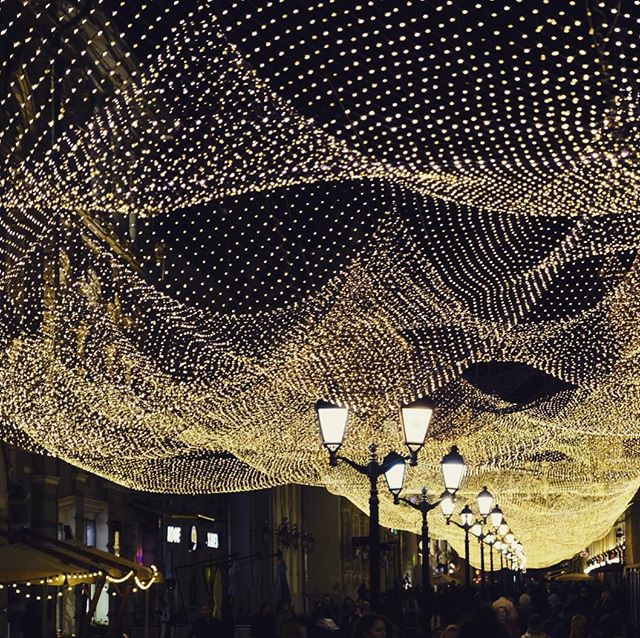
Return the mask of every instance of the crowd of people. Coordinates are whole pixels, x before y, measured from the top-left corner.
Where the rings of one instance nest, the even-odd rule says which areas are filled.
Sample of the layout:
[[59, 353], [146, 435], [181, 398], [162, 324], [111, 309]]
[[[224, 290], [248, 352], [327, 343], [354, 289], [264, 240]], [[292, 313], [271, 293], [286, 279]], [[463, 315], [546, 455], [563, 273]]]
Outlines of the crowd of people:
[[[482, 594], [478, 589], [471, 592], [455, 585], [448, 585], [433, 593], [429, 601], [432, 617], [432, 637], [437, 638], [627, 638], [625, 623], [626, 615], [624, 598], [619, 591], [605, 589], [596, 583], [582, 584], [560, 584], [531, 581], [521, 588]], [[347, 597], [338, 606], [329, 595], [318, 601], [306, 617], [298, 616], [291, 605], [285, 604], [275, 611], [268, 603], [251, 619], [251, 638], [319, 638], [419, 638], [425, 634], [425, 617], [420, 589], [400, 589], [382, 594], [379, 613], [372, 613], [365, 587], [356, 598]]]

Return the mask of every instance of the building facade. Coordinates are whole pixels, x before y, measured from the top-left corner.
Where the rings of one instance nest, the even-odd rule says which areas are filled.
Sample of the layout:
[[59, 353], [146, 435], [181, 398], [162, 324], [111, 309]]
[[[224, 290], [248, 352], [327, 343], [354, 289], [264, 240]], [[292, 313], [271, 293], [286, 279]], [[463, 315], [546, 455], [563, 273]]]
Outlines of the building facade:
[[[157, 627], [164, 618], [176, 638], [185, 633], [203, 604], [220, 606], [228, 595], [237, 624], [246, 624], [265, 602], [277, 608], [282, 602], [291, 602], [298, 613], [311, 613], [316, 602], [329, 595], [337, 605], [346, 595], [357, 599], [362, 587], [368, 587], [368, 517], [348, 501], [321, 488], [293, 485], [266, 490], [226, 495], [179, 496], [134, 492], [52, 457], [29, 453], [4, 444], [0, 458], [0, 530], [13, 535], [25, 528], [43, 536], [95, 548], [138, 563], [158, 566], [164, 581], [147, 592], [133, 591], [125, 603], [116, 585], [109, 586], [100, 594], [93, 618], [96, 630], [120, 617], [130, 637], [142, 636], [145, 622]], [[62, 595], [49, 599], [34, 586], [29, 599], [10, 586], [1, 590], [0, 638], [6, 636], [10, 624], [12, 638], [33, 637], [33, 626], [28, 631], [23, 620], [27, 616], [40, 627], [38, 636], [76, 635], [81, 613], [95, 592], [95, 585], [67, 587]], [[419, 583], [419, 545], [415, 534], [381, 528], [381, 590]], [[448, 551], [445, 543], [432, 542], [432, 566]], [[35, 610], [33, 601], [37, 595], [42, 599]]]

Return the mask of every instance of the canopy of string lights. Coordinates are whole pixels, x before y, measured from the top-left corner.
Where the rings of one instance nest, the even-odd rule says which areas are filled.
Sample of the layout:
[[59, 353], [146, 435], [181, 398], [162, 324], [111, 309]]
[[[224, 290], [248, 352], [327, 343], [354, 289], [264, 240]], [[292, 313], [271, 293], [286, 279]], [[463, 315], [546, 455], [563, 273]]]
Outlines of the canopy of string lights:
[[[238, 491], [292, 483], [320, 485], [367, 508], [367, 485], [348, 467], [328, 468], [313, 409], [320, 398], [351, 408], [344, 452], [364, 462], [371, 440], [383, 453], [403, 447], [398, 406], [428, 395], [438, 405], [419, 464], [407, 472], [407, 492], [440, 491], [439, 459], [455, 442], [470, 468], [457, 499], [460, 507], [488, 484], [525, 549], [529, 566], [549, 566], [606, 533], [640, 485], [639, 233], [639, 1], [551, 0], [357, 2], [273, 0], [263, 2], [136, 0], [2, 0], [0, 88], [0, 412], [0, 436], [7, 442], [55, 455], [129, 487], [166, 492]], [[419, 529], [418, 513], [393, 506], [390, 498], [382, 501], [381, 522], [397, 528]], [[432, 532], [461, 546], [462, 532], [433, 515]]]

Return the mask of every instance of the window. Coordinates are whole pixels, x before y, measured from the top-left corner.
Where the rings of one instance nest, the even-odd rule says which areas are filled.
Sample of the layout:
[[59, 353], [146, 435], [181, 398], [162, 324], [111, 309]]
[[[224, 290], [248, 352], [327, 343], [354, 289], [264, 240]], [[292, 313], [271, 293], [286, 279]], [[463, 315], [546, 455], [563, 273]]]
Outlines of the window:
[[87, 546], [94, 547], [96, 546], [96, 523], [95, 519], [85, 519], [85, 543]]

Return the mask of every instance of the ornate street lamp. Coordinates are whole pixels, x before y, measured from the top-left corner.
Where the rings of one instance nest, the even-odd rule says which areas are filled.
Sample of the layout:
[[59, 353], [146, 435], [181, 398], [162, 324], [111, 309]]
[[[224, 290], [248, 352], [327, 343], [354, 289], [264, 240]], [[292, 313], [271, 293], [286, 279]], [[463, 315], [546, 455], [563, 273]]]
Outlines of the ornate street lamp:
[[[461, 484], [466, 468], [462, 457], [454, 446], [449, 454], [444, 456], [441, 463], [446, 488], [437, 501], [430, 503], [428, 499], [427, 488], [423, 486], [419, 500], [415, 501], [398, 496], [402, 490], [395, 492], [388, 480], [389, 488], [394, 497], [394, 503], [402, 502], [421, 512], [422, 518], [421, 538], [422, 572], [423, 611], [425, 618], [425, 628], [426, 636], [430, 636], [432, 614], [430, 602], [430, 577], [428, 513], [440, 505], [443, 515], [449, 520], [455, 508], [455, 495]], [[451, 472], [451, 458], [457, 467], [456, 472]], [[446, 487], [446, 471], [450, 482]]]
[[489, 531], [484, 537], [483, 541], [489, 545], [490, 550], [490, 585], [492, 589], [495, 585], [494, 572], [493, 547], [496, 540], [496, 536], [494, 532]]
[[370, 458], [366, 465], [355, 462], [344, 456], [339, 456], [338, 452], [342, 446], [348, 423], [348, 408], [321, 401], [316, 404], [316, 408], [323, 444], [328, 451], [330, 466], [337, 466], [339, 461], [344, 462], [358, 472], [368, 477], [370, 484], [369, 515], [369, 570], [372, 610], [379, 609], [380, 590], [380, 556], [378, 479], [384, 474], [390, 489], [397, 494], [401, 492], [405, 469], [405, 461], [409, 461], [411, 465], [417, 464], [417, 454], [424, 444], [434, 407], [425, 400], [419, 400], [401, 408], [401, 417], [404, 440], [410, 455], [403, 457], [393, 451], [380, 463], [377, 456], [377, 446], [373, 443], [369, 445]]

